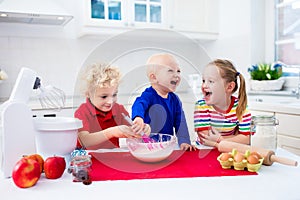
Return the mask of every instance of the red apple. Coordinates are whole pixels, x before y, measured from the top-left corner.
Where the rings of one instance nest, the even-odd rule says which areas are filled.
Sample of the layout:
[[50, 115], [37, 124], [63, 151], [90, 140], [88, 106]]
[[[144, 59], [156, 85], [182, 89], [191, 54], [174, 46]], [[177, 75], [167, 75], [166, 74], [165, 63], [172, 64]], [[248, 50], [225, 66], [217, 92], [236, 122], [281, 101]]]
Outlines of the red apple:
[[64, 171], [66, 167], [66, 163], [64, 157], [56, 156], [52, 156], [54, 157], [48, 157], [44, 162], [44, 171], [46, 178], [51, 179], [56, 179], [61, 177], [64, 172]]
[[42, 174], [43, 170], [44, 160], [42, 156], [38, 154], [30, 154], [32, 155], [24, 156], [35, 160], [39, 163], [40, 167], [40, 171]]
[[38, 162], [35, 160], [25, 157], [22, 158], [22, 159], [17, 162], [13, 169], [12, 178], [14, 182], [18, 187], [22, 188], [26, 188], [31, 187], [36, 184], [36, 183], [39, 179], [41, 174], [40, 170], [40, 166]]

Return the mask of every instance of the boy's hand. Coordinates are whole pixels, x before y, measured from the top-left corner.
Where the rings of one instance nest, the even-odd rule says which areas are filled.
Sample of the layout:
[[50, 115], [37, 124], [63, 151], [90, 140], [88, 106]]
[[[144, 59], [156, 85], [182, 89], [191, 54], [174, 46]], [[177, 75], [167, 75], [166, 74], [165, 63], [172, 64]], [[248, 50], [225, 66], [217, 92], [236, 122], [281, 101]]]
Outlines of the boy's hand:
[[188, 143], [183, 143], [180, 145], [180, 149], [186, 151], [195, 151], [197, 148], [195, 146], [187, 144]]

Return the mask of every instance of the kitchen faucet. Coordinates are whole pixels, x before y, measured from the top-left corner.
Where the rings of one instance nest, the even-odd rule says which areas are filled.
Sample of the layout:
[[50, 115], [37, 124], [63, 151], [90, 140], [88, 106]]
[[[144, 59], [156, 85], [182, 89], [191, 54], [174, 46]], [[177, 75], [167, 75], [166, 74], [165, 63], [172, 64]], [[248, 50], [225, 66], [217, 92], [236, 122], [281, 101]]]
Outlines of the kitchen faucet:
[[[300, 95], [300, 80], [298, 80], [298, 85], [296, 93], [296, 98], [299, 99]], [[300, 73], [299, 72], [299, 74], [300, 74]], [[300, 79], [300, 78], [299, 77], [299, 79]]]
[[298, 74], [298, 83], [296, 89], [294, 89], [293, 88], [292, 93], [295, 94], [296, 98], [299, 99], [300, 97], [300, 69], [299, 67]]

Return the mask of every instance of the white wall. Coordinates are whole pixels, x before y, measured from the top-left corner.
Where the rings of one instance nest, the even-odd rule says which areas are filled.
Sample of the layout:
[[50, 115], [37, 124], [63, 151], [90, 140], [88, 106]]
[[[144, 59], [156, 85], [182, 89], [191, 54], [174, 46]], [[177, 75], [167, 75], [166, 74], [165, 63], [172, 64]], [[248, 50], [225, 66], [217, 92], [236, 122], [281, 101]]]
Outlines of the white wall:
[[234, 63], [236, 67], [243, 75], [247, 76], [247, 69], [251, 63], [251, 56], [252, 52], [251, 45], [251, 30], [252, 26], [251, 21], [251, 0], [227, 0], [225, 1], [220, 1], [220, 20], [220, 28], [219, 26], [220, 34], [219, 38], [217, 41], [205, 44], [204, 46], [208, 53], [212, 58], [225, 58], [230, 60]]
[[[98, 47], [105, 42], [105, 39], [97, 38], [75, 38], [77, 28], [75, 25], [78, 19], [75, 19], [66, 26], [58, 29], [43, 27], [22, 26], [13, 24], [5, 25], [0, 23], [0, 68], [6, 71], [9, 75], [9, 79], [0, 85], [0, 98], [4, 99], [9, 96], [17, 76], [18, 72], [21, 67], [28, 67], [37, 71], [46, 83], [48, 82], [64, 90], [68, 96], [72, 96], [74, 92], [75, 83], [77, 79], [77, 74], [88, 58], [93, 60], [90, 55], [95, 49], [101, 55]], [[227, 0], [225, 1], [221, 0], [219, 9], [220, 15], [220, 21], [219, 25], [220, 35], [218, 40], [211, 42], [201, 42], [199, 47], [189, 45], [189, 42], [185, 44], [179, 44], [181, 48], [185, 48], [187, 52], [191, 52], [190, 59], [196, 62], [197, 70], [190, 66], [186, 68], [184, 75], [186, 78], [188, 74], [201, 69], [204, 64], [199, 61], [197, 55], [204, 54], [212, 58], [226, 58], [232, 60], [243, 74], [247, 76], [247, 68], [254, 62], [259, 61], [263, 58], [262, 54], [258, 53], [256, 49], [264, 49], [261, 38], [254, 39], [255, 31], [263, 26], [255, 24], [252, 19], [254, 5], [264, 4], [259, 0]], [[122, 62], [115, 62], [120, 66], [129, 66], [133, 64], [140, 66], [144, 63], [148, 54], [134, 56]], [[66, 3], [71, 1], [65, 0], [60, 3], [68, 10], [78, 16], [78, 10], [74, 7], [68, 7]], [[137, 41], [135, 37], [133, 41], [119, 42], [116, 46], [120, 45], [120, 48]], [[178, 44], [176, 42], [165, 44], [172, 49]], [[111, 51], [109, 46], [105, 49], [101, 49], [103, 54]], [[256, 21], [260, 21], [260, 14], [255, 11]], [[158, 43], [165, 43], [164, 39], [158, 40]], [[145, 75], [136, 75], [136, 77], [142, 77]], [[143, 43], [143, 40], [138, 41]]]

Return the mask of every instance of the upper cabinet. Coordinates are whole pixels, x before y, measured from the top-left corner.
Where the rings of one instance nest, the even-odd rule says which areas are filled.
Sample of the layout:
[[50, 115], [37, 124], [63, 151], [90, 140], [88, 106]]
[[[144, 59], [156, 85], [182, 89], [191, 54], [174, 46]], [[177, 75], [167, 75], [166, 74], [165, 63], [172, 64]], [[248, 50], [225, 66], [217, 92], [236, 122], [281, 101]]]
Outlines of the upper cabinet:
[[203, 39], [216, 39], [218, 34], [218, 0], [148, 0], [84, 0], [83, 19], [82, 35], [91, 34], [101, 34], [119, 33], [137, 28], [155, 28], [178, 31], [189, 35], [194, 38]]
[[85, 11], [86, 13], [84, 17], [85, 17], [85, 23], [86, 25], [95, 26], [124, 26], [126, 21], [125, 9], [125, 2], [120, 1], [100, 0], [87, 0], [85, 6]]
[[159, 28], [165, 26], [166, 22], [165, 23], [166, 17], [163, 15], [166, 13], [165, 9], [167, 6], [165, 5], [166, 1], [162, 0], [129, 0], [125, 1], [119, 0], [86, 0], [85, 7], [85, 25], [89, 26], [93, 26], [102, 27], [102, 26], [109, 27], [125, 28], [144, 27], [155, 27]]
[[194, 38], [205, 39], [217, 39], [218, 35], [219, 17], [219, 4], [218, 0], [189, 0], [185, 1], [181, 0], [171, 0], [170, 5], [169, 28], [177, 31], [185, 33], [190, 36]]

